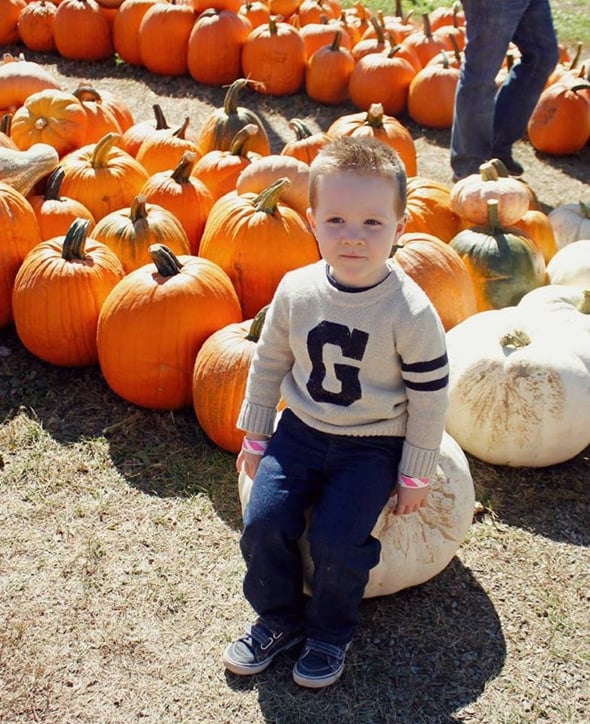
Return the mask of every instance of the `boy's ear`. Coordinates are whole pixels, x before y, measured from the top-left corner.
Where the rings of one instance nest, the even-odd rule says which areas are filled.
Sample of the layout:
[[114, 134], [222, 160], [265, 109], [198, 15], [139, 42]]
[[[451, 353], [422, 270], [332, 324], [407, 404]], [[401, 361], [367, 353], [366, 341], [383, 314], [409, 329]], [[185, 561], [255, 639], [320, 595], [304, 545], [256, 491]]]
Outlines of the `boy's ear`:
[[408, 220], [408, 216], [407, 213], [403, 213], [405, 214], [400, 218], [396, 227], [396, 239], [403, 234]]

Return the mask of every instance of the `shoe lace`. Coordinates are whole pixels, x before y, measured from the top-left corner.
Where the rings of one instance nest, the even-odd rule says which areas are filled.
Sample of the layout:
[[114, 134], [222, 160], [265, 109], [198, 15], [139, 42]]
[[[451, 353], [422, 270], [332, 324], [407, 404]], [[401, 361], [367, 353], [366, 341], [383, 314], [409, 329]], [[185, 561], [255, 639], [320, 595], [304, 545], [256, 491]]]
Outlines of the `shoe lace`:
[[267, 648], [272, 643], [280, 638], [284, 634], [281, 632], [275, 633], [261, 621], [256, 621], [245, 633], [245, 638], [250, 638], [254, 644], [258, 644], [263, 650]]

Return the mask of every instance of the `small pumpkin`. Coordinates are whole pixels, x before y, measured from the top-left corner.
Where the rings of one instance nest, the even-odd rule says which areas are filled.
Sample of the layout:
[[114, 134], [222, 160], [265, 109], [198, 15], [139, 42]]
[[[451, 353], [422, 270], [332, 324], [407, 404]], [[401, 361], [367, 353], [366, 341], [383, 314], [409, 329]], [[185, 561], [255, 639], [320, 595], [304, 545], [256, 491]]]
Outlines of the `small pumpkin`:
[[57, 52], [64, 58], [86, 61], [94, 61], [103, 60], [110, 57], [114, 52], [110, 25], [98, 3], [94, 0], [60, 0], [54, 20], [54, 35]]
[[131, 272], [114, 287], [102, 306], [97, 329], [97, 343], [100, 368], [108, 384], [116, 394], [134, 404], [151, 409], [177, 409], [192, 406], [192, 374], [197, 353], [207, 338], [219, 329], [242, 320], [239, 301], [229, 278], [217, 265], [206, 259], [188, 255], [176, 256], [163, 245], [151, 245], [149, 252], [153, 261]]
[[94, 364], [98, 361], [96, 334], [99, 311], [107, 295], [124, 276], [124, 269], [116, 256], [108, 247], [87, 236], [90, 224], [87, 219], [76, 219], [63, 237], [59, 236], [36, 245], [26, 256], [15, 279], [12, 298], [15, 327], [21, 342], [32, 354], [49, 363], [61, 366], [78, 367]]
[[488, 201], [488, 224], [461, 231], [451, 240], [450, 245], [459, 255], [465, 264], [473, 280], [477, 301], [477, 310], [481, 311], [515, 305], [525, 293], [545, 283], [546, 269], [542, 254], [529, 238], [510, 227], [503, 227], [499, 221], [497, 198]]
[[405, 232], [396, 243], [393, 259], [427, 294], [438, 313], [446, 331], [477, 312], [477, 302], [472, 278], [460, 256], [450, 245], [427, 233], [419, 232], [409, 233]]
[[350, 39], [347, 46], [343, 43], [344, 33], [342, 29], [337, 28], [335, 32], [331, 43], [320, 47], [308, 57], [305, 78], [305, 88], [307, 96], [315, 101], [329, 105], [341, 104], [348, 99], [350, 78], [355, 66], [355, 61], [349, 49], [350, 45]]
[[20, 38], [24, 45], [31, 51], [52, 53], [56, 49], [54, 33], [54, 22], [58, 6], [49, 0], [34, 0], [23, 7], [19, 13], [17, 27]]
[[115, 133], [108, 133], [96, 143], [87, 145], [72, 152], [63, 158], [61, 164], [64, 171], [62, 186], [62, 194], [76, 199], [89, 209], [97, 222], [112, 211], [129, 206], [148, 178], [148, 172], [132, 156], [116, 145], [121, 136]]
[[114, 50], [126, 64], [138, 66], [142, 64], [139, 46], [139, 28], [146, 13], [150, 8], [162, 0], [124, 0], [119, 6], [113, 20], [112, 34]]
[[138, 30], [138, 46], [141, 64], [152, 73], [169, 76], [179, 76], [187, 74], [188, 70], [187, 55], [189, 38], [196, 16], [195, 10], [190, 4], [166, 0], [154, 4], [149, 7], [141, 19]]
[[188, 255], [190, 251], [189, 240], [180, 222], [173, 213], [156, 204], [148, 204], [144, 195], [138, 194], [133, 200], [130, 206], [112, 211], [97, 222], [92, 236], [113, 250], [121, 261], [126, 273], [151, 262], [150, 247], [154, 244], [163, 244], [177, 255]]
[[479, 225], [487, 223], [488, 217], [488, 201], [493, 199], [499, 201], [497, 206], [500, 225], [508, 226], [522, 217], [529, 209], [530, 199], [529, 194], [524, 184], [515, 179], [508, 176], [500, 175], [497, 165], [491, 160], [480, 165], [478, 173], [470, 175], [456, 182], [451, 189], [451, 206], [454, 211], [465, 220], [468, 225]]
[[557, 249], [560, 249], [569, 244], [577, 240], [590, 238], [590, 204], [580, 201], [577, 203], [565, 203], [558, 206], [549, 212], [548, 217], [554, 233]]
[[236, 192], [241, 195], [250, 192], [257, 194], [282, 177], [286, 177], [292, 182], [281, 191], [281, 199], [305, 217], [309, 203], [308, 187], [309, 183], [309, 165], [290, 155], [276, 154], [269, 154], [255, 159], [242, 170], [236, 182]]
[[167, 128], [149, 133], [145, 136], [135, 156], [136, 160], [145, 168], [149, 175], [168, 170], [174, 169], [186, 151], [190, 151], [200, 156], [195, 132], [190, 129], [190, 118], [187, 116], [181, 126], [174, 129]]
[[28, 199], [39, 223], [41, 237], [43, 241], [66, 235], [71, 226], [76, 219], [86, 219], [89, 223], [87, 234], [91, 233], [95, 225], [95, 221], [90, 211], [79, 201], [61, 195], [61, 186], [64, 176], [63, 169], [58, 166], [49, 176], [46, 183], [44, 193], [29, 196]]
[[429, 178], [418, 175], [408, 179], [407, 188], [407, 219], [405, 232], [422, 232], [429, 233], [448, 243], [463, 227], [461, 219], [451, 208], [450, 195], [450, 189], [447, 185]]
[[26, 60], [22, 54], [17, 57], [7, 54], [0, 63], [0, 108], [13, 112], [18, 108], [23, 105], [29, 96], [42, 90], [49, 89], [61, 89], [61, 83], [51, 72], [35, 61]]
[[236, 133], [247, 124], [252, 123], [256, 125], [258, 131], [250, 140], [248, 149], [263, 155], [269, 155], [271, 151], [270, 140], [262, 119], [253, 111], [246, 107], [238, 104], [239, 93], [245, 88], [252, 85], [251, 81], [245, 78], [238, 78], [231, 84], [225, 94], [223, 106], [215, 109], [205, 118], [200, 127], [198, 139], [198, 146], [201, 156], [213, 149], [228, 150]]
[[229, 452], [237, 454], [240, 450], [244, 432], [235, 426], [244, 396], [249, 369], [264, 322], [266, 306], [254, 318], [228, 325], [213, 333], [203, 344], [197, 354], [193, 371], [192, 387], [194, 411], [200, 426], [205, 433], [216, 445]]
[[226, 194], [214, 203], [206, 223], [200, 247], [200, 255], [215, 262], [227, 273], [235, 287], [242, 306], [244, 319], [252, 317], [264, 306], [269, 303], [281, 278], [286, 271], [320, 260], [316, 241], [307, 223], [300, 214], [281, 200], [282, 189], [291, 182], [286, 178], [281, 178], [257, 195], [250, 193], [239, 195], [235, 193]]
[[291, 156], [309, 165], [322, 148], [332, 140], [331, 136], [327, 133], [320, 130], [313, 132], [304, 120], [298, 118], [294, 118], [289, 121], [289, 127], [295, 132], [295, 139], [286, 142], [281, 151], [281, 155]]

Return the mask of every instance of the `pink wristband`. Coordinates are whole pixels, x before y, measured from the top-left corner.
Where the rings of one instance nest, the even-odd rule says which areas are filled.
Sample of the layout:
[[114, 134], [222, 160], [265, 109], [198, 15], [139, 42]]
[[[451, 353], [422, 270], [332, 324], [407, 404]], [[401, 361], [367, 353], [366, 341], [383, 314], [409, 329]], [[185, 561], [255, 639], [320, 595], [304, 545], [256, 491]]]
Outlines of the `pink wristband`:
[[428, 487], [429, 483], [429, 478], [416, 478], [400, 473], [399, 476], [399, 482], [400, 486], [405, 488], [412, 489], [418, 489]]
[[264, 454], [268, 445], [268, 440], [252, 440], [244, 436], [242, 443], [242, 448], [245, 452], [260, 456]]

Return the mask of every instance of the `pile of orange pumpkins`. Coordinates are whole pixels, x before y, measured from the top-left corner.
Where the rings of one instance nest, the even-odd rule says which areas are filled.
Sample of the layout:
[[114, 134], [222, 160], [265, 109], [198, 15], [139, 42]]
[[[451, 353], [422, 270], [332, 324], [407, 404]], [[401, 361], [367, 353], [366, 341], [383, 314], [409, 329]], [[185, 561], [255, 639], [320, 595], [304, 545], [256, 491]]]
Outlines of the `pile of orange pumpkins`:
[[[14, 58], [3, 63], [20, 82], [0, 86], [0, 100], [11, 94], [15, 112], [3, 114], [0, 146], [0, 329], [13, 324], [24, 347], [44, 361], [60, 366], [98, 365], [113, 392], [137, 406], [162, 410], [193, 406], [201, 428], [219, 447], [236, 452], [242, 440], [235, 423], [249, 365], [264, 318], [264, 309], [285, 271], [316, 261], [319, 253], [305, 216], [309, 164], [322, 146], [338, 135], [375, 136], [397, 150], [408, 169], [408, 222], [393, 259], [426, 290], [448, 331], [451, 366], [451, 410], [468, 402], [464, 380], [455, 392], [455, 341], [466, 327], [466, 347], [477, 352], [485, 346], [474, 344], [476, 332], [486, 328], [481, 316], [509, 311], [510, 333], [503, 331], [500, 357], [505, 364], [509, 351], [529, 347], [535, 335], [553, 330], [547, 354], [556, 347], [578, 360], [571, 375], [578, 386], [556, 381], [555, 365], [544, 365], [552, 385], [526, 367], [511, 371], [516, 380], [534, 380], [524, 403], [514, 404], [512, 416], [491, 427], [488, 439], [476, 446], [469, 436], [481, 432], [502, 381], [489, 371], [482, 373], [481, 356], [466, 373], [469, 380], [478, 380], [470, 413], [452, 413], [448, 430], [463, 448], [485, 459], [491, 449], [500, 464], [545, 465], [570, 457], [590, 442], [590, 404], [579, 404], [590, 392], [590, 210], [584, 202], [566, 204], [545, 215], [532, 188], [510, 176], [495, 158], [481, 165], [480, 172], [450, 186], [416, 175], [416, 152], [410, 132], [377, 102], [367, 110], [340, 116], [326, 130], [311, 132], [300, 118], [290, 122], [300, 133], [278, 153], [271, 153], [268, 131], [255, 112], [239, 104], [239, 91], [254, 81], [239, 78], [230, 84], [222, 107], [213, 109], [197, 129], [186, 120], [170, 124], [157, 105], [152, 118], [134, 119], [125, 102], [108, 91], [85, 85], [68, 92], [35, 62]], [[552, 435], [534, 436], [531, 406], [536, 391], [540, 424], [552, 420]], [[569, 400], [544, 400], [538, 390], [568, 387]], [[529, 294], [549, 289], [533, 325]], [[518, 420], [517, 410], [527, 422], [525, 433], [515, 435], [509, 419]], [[555, 420], [574, 408], [578, 419], [559, 429]], [[519, 453], [504, 453], [500, 432]], [[551, 456], [538, 455], [539, 439]], [[489, 397], [482, 394], [484, 381], [491, 385]], [[26, 86], [31, 93], [18, 101]]]
[[[334, 105], [349, 99], [358, 110], [367, 111], [373, 103], [381, 103], [386, 114], [396, 116], [404, 112], [424, 127], [449, 128], [452, 123], [454, 98], [465, 41], [465, 20], [459, 4], [436, 9], [417, 18], [402, 9], [401, 0], [396, 0], [393, 13], [374, 12], [359, 2], [345, 9], [338, 0], [127, 0], [0, 0], [0, 44], [21, 42], [31, 51], [56, 52], [65, 58], [83, 61], [102, 60], [116, 55], [127, 64], [143, 66], [152, 73], [172, 76], [189, 75], [201, 85], [227, 86], [241, 76], [252, 79], [254, 88], [268, 95], [287, 95], [305, 91], [313, 101]], [[581, 45], [573, 56], [563, 47], [560, 62], [552, 75], [527, 128], [531, 144], [539, 151], [558, 155], [575, 153], [585, 146], [590, 136], [590, 63], [581, 57]], [[501, 84], [510, 65], [520, 60], [517, 47], [511, 47], [497, 81]]]

